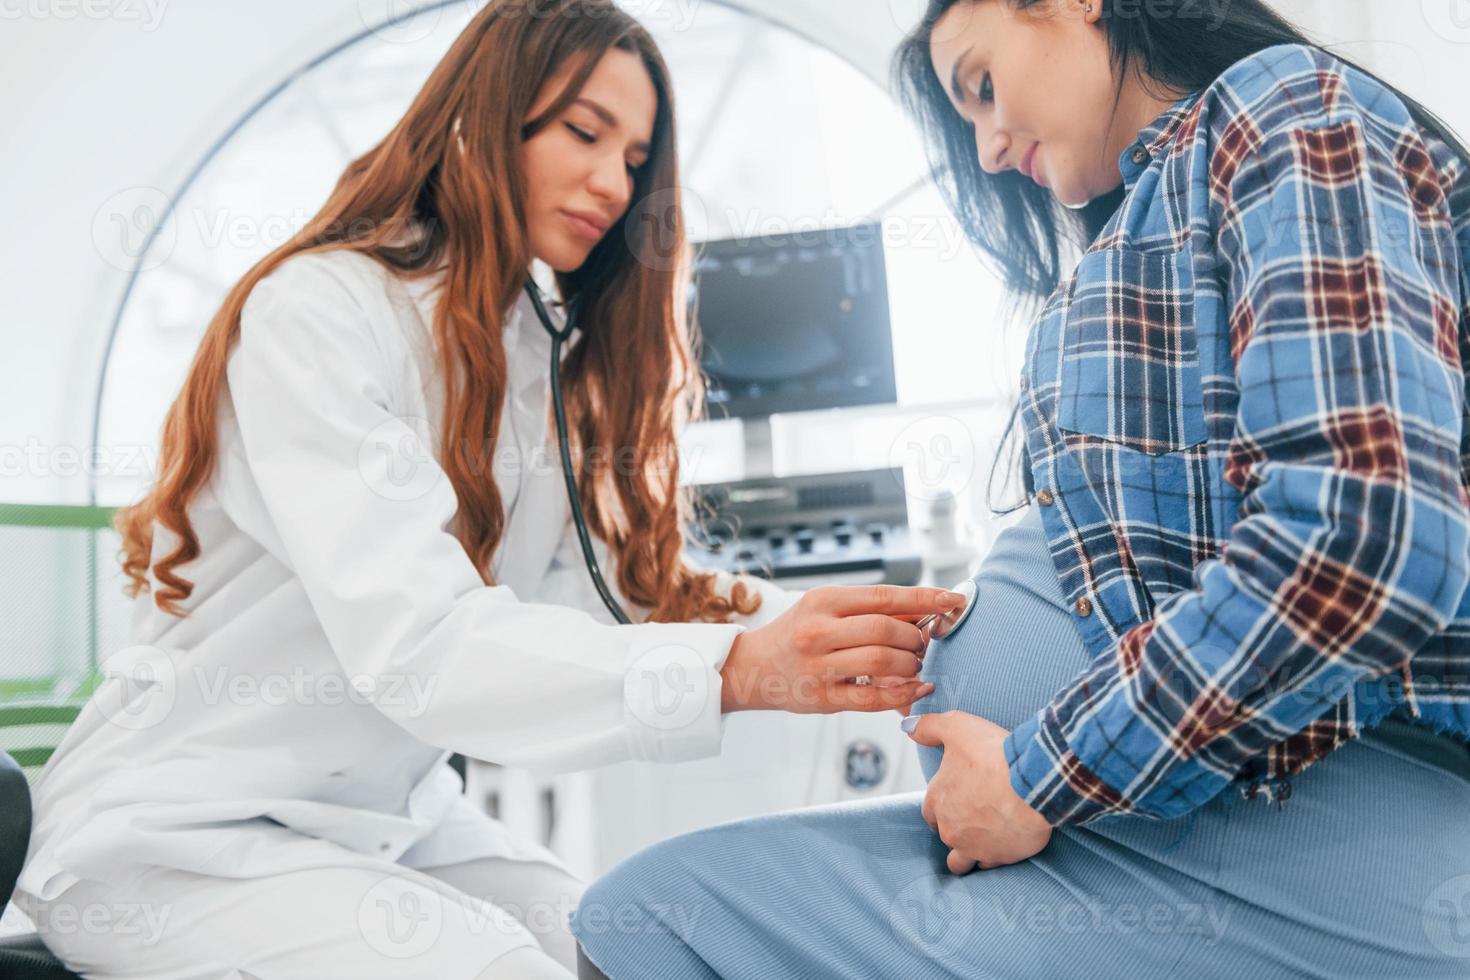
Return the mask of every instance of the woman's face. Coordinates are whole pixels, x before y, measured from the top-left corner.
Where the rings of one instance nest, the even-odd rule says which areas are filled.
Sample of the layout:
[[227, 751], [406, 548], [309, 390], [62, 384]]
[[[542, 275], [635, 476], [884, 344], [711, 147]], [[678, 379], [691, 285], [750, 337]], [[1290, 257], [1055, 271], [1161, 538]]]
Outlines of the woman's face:
[[[648, 161], [657, 108], [657, 95], [652, 80], [638, 55], [615, 48], [606, 52], [577, 98], [563, 113], [522, 144], [521, 170], [526, 176], [526, 213], [531, 254], [559, 272], [570, 272], [583, 265], [592, 249], [629, 207], [634, 184], [634, 171]], [[570, 77], [574, 65], [568, 64], [541, 89], [527, 119], [536, 118], [556, 100]]]
[[1122, 181], [1118, 166], [1118, 155], [1161, 110], [1158, 102], [1142, 100], [1137, 84], [1126, 86], [1115, 115], [1115, 84], [1106, 34], [1098, 22], [1104, 0], [1043, 0], [1028, 8], [1016, 9], [1010, 0], [962, 0], [945, 13], [935, 25], [930, 44], [931, 61], [956, 111], [975, 128], [978, 160], [988, 174], [1015, 168], [1049, 190], [1066, 206], [1077, 208], [1117, 187]]

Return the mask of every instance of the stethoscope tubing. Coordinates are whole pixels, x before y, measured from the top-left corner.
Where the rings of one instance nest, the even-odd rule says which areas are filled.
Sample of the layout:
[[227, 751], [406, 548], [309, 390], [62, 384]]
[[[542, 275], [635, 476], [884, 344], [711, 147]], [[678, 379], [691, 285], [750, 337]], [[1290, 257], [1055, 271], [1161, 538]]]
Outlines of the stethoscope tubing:
[[576, 329], [576, 305], [571, 306], [565, 327], [560, 332], [554, 327], [534, 281], [528, 280], [525, 287], [538, 319], [552, 340], [549, 374], [562, 471], [573, 520], [587, 569], [601, 600], [617, 622], [629, 626], [633, 621], [614, 597], [603, 576], [593, 548], [572, 466], [566, 417], [560, 375], [561, 347]]
[[[618, 623], [630, 624], [631, 620], [612, 594], [604, 579], [594, 551], [573, 472], [560, 374], [561, 347], [576, 329], [577, 307], [575, 302], [569, 311], [566, 325], [559, 332], [554, 326], [534, 281], [528, 280], [525, 287], [539, 321], [552, 339], [550, 367], [550, 380], [561, 464], [572, 515], [587, 570], [604, 604]], [[932, 637], [943, 638], [958, 628], [968, 616], [975, 603], [977, 588], [973, 580], [965, 580], [952, 590], [965, 595], [967, 601], [958, 609], [925, 617], [916, 624], [921, 630], [928, 629]]]

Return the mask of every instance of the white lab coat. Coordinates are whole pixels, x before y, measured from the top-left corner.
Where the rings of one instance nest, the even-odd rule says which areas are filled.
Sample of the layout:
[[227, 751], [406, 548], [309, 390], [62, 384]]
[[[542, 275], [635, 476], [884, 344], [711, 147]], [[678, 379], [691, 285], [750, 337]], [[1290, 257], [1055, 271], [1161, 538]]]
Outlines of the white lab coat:
[[[735, 624], [613, 624], [587, 579], [558, 466], [518, 466], [534, 445], [556, 445], [548, 418], [550, 341], [523, 296], [505, 325], [509, 391], [493, 469], [509, 519], [493, 563], [495, 587], [486, 587], [449, 527], [458, 499], [437, 461], [442, 388], [432, 358], [432, 316], [441, 277], [405, 283], [365, 256], [337, 252], [291, 258], [256, 287], [243, 310], [240, 340], [228, 363], [217, 470], [189, 510], [203, 555], [179, 570], [196, 585], [183, 621], [160, 612], [146, 593], [135, 604], [128, 649], [105, 661], [109, 674], [53, 756], [35, 790], [36, 822], [20, 889], [48, 901], [80, 877], [108, 882], [158, 865], [229, 877], [250, 877], [328, 863], [340, 847], [419, 868], [487, 856], [548, 859], [549, 853], [471, 806], [446, 758], [452, 751], [502, 764], [565, 772], [627, 760], [680, 761], [718, 754], [724, 732], [719, 671], [738, 632], [776, 617], [798, 596], [750, 579], [766, 598], [760, 612]], [[663, 708], [669, 694], [647, 678], [665, 677], [683, 693], [672, 717]], [[155, 525], [154, 561], [173, 546], [172, 534]], [[616, 566], [598, 541], [605, 576], [616, 593]]]

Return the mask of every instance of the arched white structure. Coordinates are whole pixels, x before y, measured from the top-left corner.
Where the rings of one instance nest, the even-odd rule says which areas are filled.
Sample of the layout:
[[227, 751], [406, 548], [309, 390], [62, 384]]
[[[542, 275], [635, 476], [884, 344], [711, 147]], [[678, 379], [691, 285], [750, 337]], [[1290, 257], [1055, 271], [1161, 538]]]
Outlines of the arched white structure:
[[[118, 255], [129, 231], [117, 223], [117, 202], [150, 187], [166, 193], [178, 187], [224, 131], [288, 73], [363, 30], [413, 6], [403, 0], [255, 0], [247, 5], [189, 0], [97, 0], [84, 3], [7, 0], [0, 4], [0, 61], [7, 84], [0, 108], [0, 196], [5, 222], [0, 244], [0, 321], [5, 343], [5, 377], [0, 386], [0, 501], [86, 503], [89, 441], [102, 348], [130, 272]], [[1372, 4], [1344, 5], [1327, 0], [1279, 0], [1282, 8], [1427, 102], [1463, 132], [1470, 131], [1470, 106], [1462, 101], [1470, 29], [1461, 0], [1413, 0], [1391, 11]], [[921, 0], [739, 0], [739, 5], [823, 43], [884, 85], [891, 47], [922, 7]], [[677, 0], [677, 6], [696, 17], [704, 0]], [[101, 464], [120, 465], [108, 446]]]
[[[87, 503], [88, 461], [96, 385], [108, 336], [145, 230], [127, 224], [137, 204], [172, 194], [234, 123], [296, 70], [367, 30], [423, 4], [378, 0], [318, 0], [310, 4], [271, 0], [232, 5], [183, 0], [121, 0], [108, 4], [6, 4], [0, 41], [11, 93], [0, 108], [6, 230], [0, 238], [0, 261], [9, 272], [0, 283], [8, 369], [0, 393], [0, 446], [6, 446], [0, 500]], [[898, 12], [915, 5], [908, 0], [849, 0], [840, 6], [753, 0], [742, 6], [826, 43], [876, 78], [885, 79], [887, 52], [899, 35]], [[121, 466], [122, 447], [103, 449], [97, 465]], [[681, 0], [675, 6], [696, 17], [703, 0]], [[479, 6], [478, 0], [454, 0], [459, 6]]]

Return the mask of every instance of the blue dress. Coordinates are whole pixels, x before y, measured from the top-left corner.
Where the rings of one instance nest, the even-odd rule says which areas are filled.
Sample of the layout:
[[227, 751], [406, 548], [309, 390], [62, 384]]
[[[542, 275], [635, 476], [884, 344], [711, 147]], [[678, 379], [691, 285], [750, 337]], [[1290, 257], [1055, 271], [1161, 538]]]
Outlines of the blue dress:
[[[1059, 827], [1043, 852], [1019, 864], [956, 877], [944, 865], [949, 849], [921, 819], [922, 793], [840, 803], [733, 822], [670, 839], [629, 857], [592, 884], [572, 918], [573, 930], [589, 958], [612, 980], [743, 978], [1104, 978], [1460, 978], [1470, 976], [1470, 748], [1453, 738], [1393, 716], [1301, 773], [1288, 800], [1246, 799], [1232, 787], [1190, 815], [1167, 821], [1115, 816], [1086, 827]], [[938, 686], [914, 711], [966, 710], [1009, 728], [1041, 708], [1087, 658], [1062, 596], [1035, 510], [1002, 533], [978, 576], [977, 604], [962, 629], [930, 647], [923, 673]], [[919, 748], [926, 777], [938, 767], [941, 749]]]

